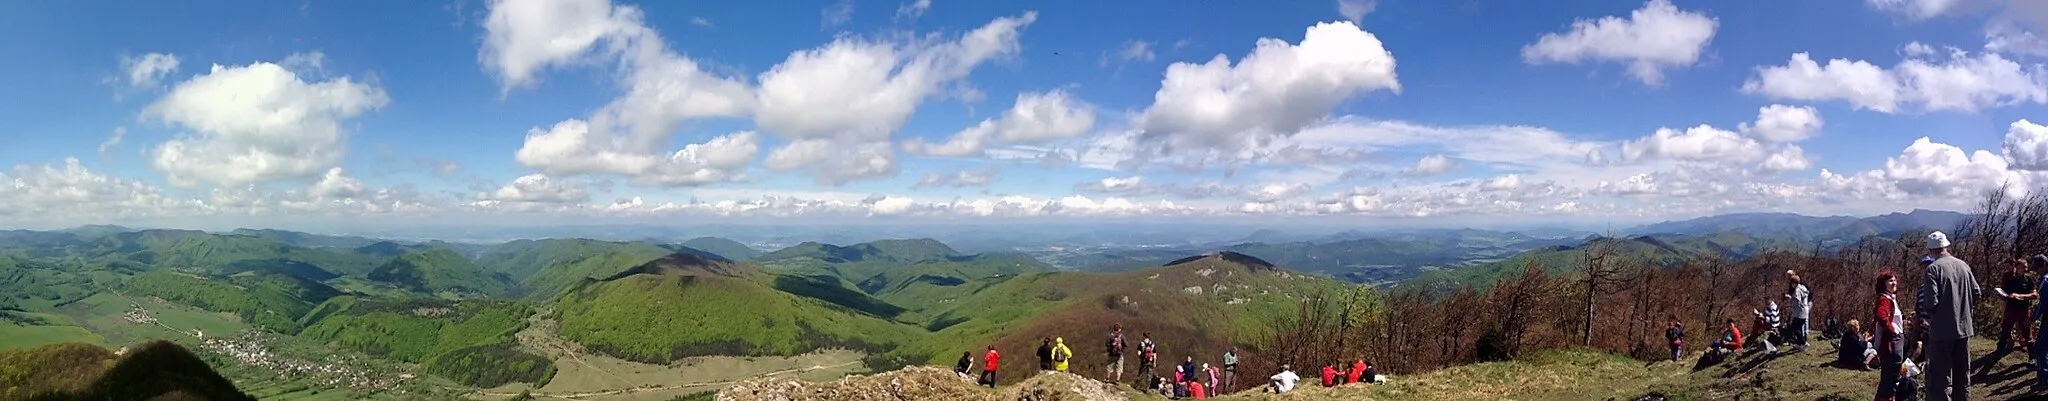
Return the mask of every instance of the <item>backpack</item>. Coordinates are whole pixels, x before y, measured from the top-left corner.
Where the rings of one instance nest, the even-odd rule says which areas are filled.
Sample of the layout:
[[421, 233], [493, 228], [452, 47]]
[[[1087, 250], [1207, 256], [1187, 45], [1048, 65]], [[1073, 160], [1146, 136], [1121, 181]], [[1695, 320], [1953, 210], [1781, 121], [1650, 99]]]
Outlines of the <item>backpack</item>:
[[1112, 332], [1109, 337], [1106, 343], [1107, 352], [1111, 355], [1116, 356], [1122, 356], [1125, 346], [1125, 342], [1120, 332]]
[[1676, 340], [1683, 337], [1683, 329], [1682, 325], [1674, 325], [1667, 329], [1667, 339]]
[[1141, 345], [1142, 358], [1147, 361], [1151, 361], [1156, 360], [1156, 344], [1152, 343], [1148, 338]]
[[1055, 362], [1066, 362], [1068, 359], [1068, 354], [1072, 353], [1069, 351], [1063, 345], [1052, 349], [1052, 360]]

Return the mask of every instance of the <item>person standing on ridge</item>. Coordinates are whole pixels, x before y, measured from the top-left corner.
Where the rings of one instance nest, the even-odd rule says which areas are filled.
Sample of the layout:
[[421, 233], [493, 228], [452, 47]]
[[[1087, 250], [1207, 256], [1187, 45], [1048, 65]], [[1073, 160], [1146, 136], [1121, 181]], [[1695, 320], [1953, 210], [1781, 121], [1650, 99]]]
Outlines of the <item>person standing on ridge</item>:
[[1895, 273], [1887, 270], [1878, 273], [1875, 285], [1877, 297], [1874, 329], [1875, 339], [1872, 344], [1878, 351], [1880, 378], [1875, 398], [1879, 401], [1891, 401], [1897, 399], [1897, 384], [1903, 362], [1905, 358], [1903, 317], [1896, 299], [1898, 281]]
[[1666, 335], [1669, 342], [1672, 358], [1675, 361], [1680, 359], [1682, 352], [1682, 346], [1684, 334], [1682, 323], [1678, 322], [1674, 317], [1667, 327]]
[[1917, 295], [1916, 322], [1925, 334], [1924, 350], [1928, 360], [1924, 390], [1928, 401], [1969, 400], [1970, 374], [1970, 358], [1967, 340], [1974, 335], [1974, 302], [1982, 292], [1968, 264], [1950, 254], [1947, 249], [1952, 245], [1945, 233], [1935, 231], [1927, 236], [1924, 246], [1930, 256], [1938, 259], [1929, 266]]
[[1235, 391], [1238, 360], [1236, 353], [1236, 347], [1232, 346], [1223, 356], [1223, 392]]
[[1107, 357], [1106, 380], [1111, 383], [1117, 383], [1121, 381], [1121, 375], [1124, 365], [1124, 352], [1127, 345], [1122, 326], [1118, 323], [1113, 325], [1106, 344]]
[[999, 354], [994, 345], [988, 345], [984, 360], [984, 366], [981, 377], [981, 383], [990, 388], [996, 388]]
[[1138, 373], [1138, 376], [1146, 380], [1150, 380], [1156, 376], [1154, 372], [1156, 368], [1157, 347], [1150, 337], [1150, 333], [1146, 332], [1142, 334], [1142, 339], [1139, 348], [1141, 361]]
[[1794, 270], [1787, 270], [1786, 274], [1790, 285], [1784, 297], [1788, 300], [1791, 314], [1791, 321], [1783, 328], [1787, 332], [1782, 341], [1788, 344], [1797, 344], [1792, 347], [1794, 351], [1803, 352], [1808, 349], [1808, 335], [1812, 305], [1811, 294], [1808, 287], [1804, 285], [1800, 276]]
[[[2027, 262], [2020, 259], [2012, 259], [2005, 263], [2007, 270], [2003, 275], [2002, 286], [1996, 290], [2004, 300], [2005, 308], [1999, 332], [1998, 352], [2002, 353], [2010, 351], [2015, 348], [2024, 349], [2032, 349], [2032, 331], [2029, 326], [2031, 321], [2029, 308], [2032, 300], [2039, 296], [2027, 276]], [[2016, 330], [2018, 335], [2012, 335]]]
[[[2048, 391], [2048, 324], [2042, 324], [2034, 334], [2034, 343], [2030, 352], [2036, 372], [2036, 380], [2031, 389], [2035, 391]], [[2027, 259], [2027, 264], [2041, 277], [2034, 293], [2039, 294], [2048, 293], [2048, 255], [2037, 254]], [[2048, 319], [2044, 319], [2044, 314], [2048, 314], [2048, 302], [2036, 307], [2031, 317], [2034, 322], [2048, 323]]]
[[1040, 371], [1046, 371], [1053, 370], [1053, 353], [1052, 338], [1048, 337], [1042, 337], [1041, 342], [1041, 346], [1037, 348], [1035, 356], [1036, 356]]
[[1067, 372], [1072, 354], [1071, 349], [1064, 344], [1063, 337], [1055, 337], [1051, 351], [1052, 366], [1053, 370], [1061, 373]]
[[1178, 368], [1179, 372], [1184, 372], [1183, 381], [1186, 382], [1190, 382], [1197, 381], [1197, 366], [1193, 361], [1193, 356], [1187, 356], [1182, 364]]
[[1207, 386], [1211, 394], [1220, 395], [1222, 394], [1219, 386], [1219, 373], [1216, 368], [1206, 363], [1203, 363], [1201, 368], [1207, 376]]

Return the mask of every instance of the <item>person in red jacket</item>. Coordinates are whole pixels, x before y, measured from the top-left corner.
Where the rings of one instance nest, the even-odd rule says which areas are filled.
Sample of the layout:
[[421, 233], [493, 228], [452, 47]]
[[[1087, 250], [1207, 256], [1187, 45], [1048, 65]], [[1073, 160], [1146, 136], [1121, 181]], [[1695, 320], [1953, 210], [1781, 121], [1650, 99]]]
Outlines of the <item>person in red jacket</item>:
[[1000, 356], [995, 347], [991, 344], [987, 349], [984, 359], [984, 368], [981, 377], [982, 384], [993, 389], [996, 385], [996, 379], [998, 368], [998, 361]]
[[1190, 381], [1188, 385], [1191, 398], [1196, 399], [1207, 399], [1207, 388], [1199, 381]]
[[1333, 387], [1336, 385], [1337, 375], [1336, 369], [1331, 365], [1327, 365], [1321, 370], [1322, 385], [1326, 387]]
[[1361, 357], [1355, 361], [1347, 372], [1347, 383], [1362, 383], [1362, 379], [1366, 369], [1366, 364]]

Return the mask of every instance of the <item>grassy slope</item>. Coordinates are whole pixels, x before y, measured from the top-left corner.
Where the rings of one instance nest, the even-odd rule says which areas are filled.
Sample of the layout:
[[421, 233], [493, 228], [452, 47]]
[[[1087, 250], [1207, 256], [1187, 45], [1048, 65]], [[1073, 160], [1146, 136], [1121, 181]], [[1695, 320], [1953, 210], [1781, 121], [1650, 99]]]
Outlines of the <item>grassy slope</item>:
[[571, 258], [558, 258], [521, 282], [520, 289], [527, 299], [550, 299], [585, 279], [597, 279], [611, 276], [629, 268], [666, 255], [668, 251], [660, 248], [622, 245], [618, 249]]
[[174, 399], [252, 400], [188, 350], [168, 342], [156, 341], [131, 347], [126, 354], [119, 355], [95, 344], [65, 343], [0, 353], [0, 393], [0, 398], [11, 399], [83, 400], [112, 399], [147, 399], [175, 392], [185, 395]]
[[297, 247], [266, 238], [244, 235], [226, 235], [184, 230], [149, 230], [108, 235], [83, 246], [84, 256], [95, 259], [135, 263], [162, 268], [191, 268], [205, 270], [223, 269], [238, 262], [270, 260], [288, 260], [308, 263], [330, 272], [342, 274], [363, 274], [375, 267], [380, 260], [375, 257], [334, 250]]
[[[914, 363], [950, 364], [962, 351], [978, 350], [992, 343], [1015, 360], [1011, 366], [1024, 368], [1041, 337], [1064, 336], [1077, 355], [1073, 370], [1087, 373], [1101, 369], [1102, 338], [1113, 323], [1125, 324], [1131, 344], [1137, 343], [1140, 333], [1150, 331], [1161, 346], [1162, 358], [1176, 360], [1191, 354], [1207, 360], [1221, 354], [1238, 335], [1253, 333], [1277, 315], [1294, 312], [1295, 297], [1325, 291], [1334, 294], [1354, 287], [1334, 280], [1283, 271], [1254, 271], [1238, 264], [1206, 258], [1197, 262], [1116, 274], [1057, 272], [1029, 274], [989, 285], [934, 318], [933, 326], [943, 326], [931, 339], [893, 350], [889, 355]], [[1029, 370], [1003, 368], [1004, 380], [1020, 380]], [[1201, 294], [1186, 292], [1187, 287], [1203, 287]], [[1214, 290], [1219, 284], [1225, 288], [1221, 294]], [[1230, 304], [1241, 297], [1245, 302]]]
[[664, 362], [693, 355], [794, 355], [824, 347], [840, 347], [871, 350], [886, 348], [919, 335], [917, 329], [827, 302], [777, 291], [767, 282], [775, 276], [758, 273], [743, 277], [708, 275], [636, 274], [609, 281], [590, 281], [564, 292], [556, 303], [563, 336], [599, 351], [637, 361]]
[[283, 276], [265, 274], [237, 277], [230, 279], [213, 279], [163, 270], [153, 270], [127, 280], [125, 288], [136, 295], [153, 296], [214, 311], [236, 313], [247, 321], [274, 331], [285, 333], [296, 333], [301, 327], [297, 319], [311, 310], [316, 303], [337, 295], [337, 291], [324, 285]]
[[514, 334], [527, 327], [526, 318], [534, 313], [531, 307], [522, 303], [499, 301], [368, 301], [339, 296], [307, 315], [310, 323], [300, 337], [403, 361], [425, 364], [428, 372], [447, 377], [460, 383], [489, 387], [513, 381], [533, 382], [553, 367], [545, 358], [516, 350]]

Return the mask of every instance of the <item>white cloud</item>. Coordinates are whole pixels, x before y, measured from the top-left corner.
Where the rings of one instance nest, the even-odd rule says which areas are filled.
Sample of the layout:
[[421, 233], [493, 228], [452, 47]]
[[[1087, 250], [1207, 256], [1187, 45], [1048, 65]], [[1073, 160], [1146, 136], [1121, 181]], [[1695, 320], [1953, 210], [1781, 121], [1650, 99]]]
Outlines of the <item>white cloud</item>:
[[1440, 154], [1426, 156], [1420, 159], [1414, 166], [1407, 170], [1409, 174], [1421, 176], [1432, 176], [1442, 174], [1453, 167], [1453, 163], [1450, 158]]
[[1258, 40], [1255, 50], [1234, 65], [1227, 56], [1219, 54], [1204, 64], [1178, 63], [1169, 66], [1153, 104], [1135, 119], [1147, 142], [1163, 144], [1162, 153], [1200, 152], [1209, 151], [1233, 153], [1261, 140], [1290, 135], [1325, 118], [1340, 102], [1355, 96], [1381, 90], [1397, 92], [1401, 89], [1395, 75], [1395, 59], [1374, 35], [1347, 21], [1310, 26], [1298, 46], [1271, 37]]
[[1597, 20], [1581, 19], [1573, 22], [1568, 32], [1545, 34], [1535, 42], [1522, 48], [1522, 59], [1529, 64], [1564, 63], [1574, 64], [1590, 60], [1626, 63], [1630, 74], [1643, 83], [1654, 86], [1663, 83], [1664, 70], [1695, 65], [1718, 29], [1718, 20], [1699, 12], [1680, 10], [1667, 0], [1650, 0], [1627, 17], [1607, 16]]
[[152, 149], [151, 167], [168, 175], [171, 185], [192, 186], [202, 182], [223, 185], [241, 185], [317, 174], [336, 164], [346, 151], [343, 122], [390, 102], [382, 87], [342, 77], [310, 83], [278, 64], [262, 62], [236, 67], [214, 65], [210, 72], [176, 85], [169, 93], [143, 109], [142, 118], [174, 124], [192, 130]]
[[1888, 70], [1862, 60], [1832, 59], [1822, 66], [1806, 53], [1795, 53], [1786, 65], [1759, 67], [1756, 72], [1742, 87], [1743, 92], [1778, 99], [1813, 101], [1841, 100], [1856, 108], [1888, 113], [1906, 112], [1909, 108], [1928, 111], [1954, 111], [1973, 113], [1989, 108], [2029, 103], [2048, 103], [2048, 73], [2039, 65], [2025, 66], [1994, 53], [1971, 53], [1949, 47], [1949, 57], [1911, 56]]
[[845, 144], [826, 139], [805, 139], [795, 141], [770, 153], [763, 165], [766, 169], [777, 171], [803, 171], [811, 174], [817, 183], [836, 186], [852, 181], [894, 175], [899, 169], [889, 143], [877, 142]]
[[[975, 67], [994, 59], [1018, 53], [1021, 30], [1036, 20], [1036, 12], [1027, 12], [1020, 16], [999, 18], [953, 41], [884, 42], [845, 36], [821, 48], [791, 53], [787, 60], [759, 76], [755, 122], [761, 128], [790, 142], [771, 154], [767, 168], [783, 171], [807, 170], [817, 174], [820, 182], [843, 183], [850, 180], [875, 178], [895, 174], [894, 151], [886, 144], [924, 100], [941, 93], [947, 84], [965, 78]], [[833, 152], [831, 148], [858, 148], [856, 152]], [[821, 163], [842, 168], [791, 163]]]
[[1824, 120], [1820, 118], [1816, 109], [1809, 107], [1797, 107], [1773, 104], [1759, 109], [1759, 116], [1754, 124], [1746, 123], [1740, 125], [1739, 130], [1753, 137], [1768, 142], [1778, 143], [1803, 141], [1817, 135], [1824, 125]]
[[849, 23], [852, 19], [854, 8], [853, 0], [841, 0], [820, 11], [821, 21], [821, 27], [828, 28]]
[[1156, 58], [1156, 54], [1153, 49], [1154, 43], [1142, 40], [1129, 40], [1118, 46], [1113, 52], [1105, 53], [1099, 62], [1100, 65], [1106, 67], [1114, 63], [1120, 65], [1131, 62], [1153, 62]]
[[142, 182], [105, 175], [85, 168], [77, 158], [66, 158], [61, 165], [16, 165], [9, 171], [0, 171], [0, 218], [18, 224], [49, 222], [61, 224], [103, 223], [125, 219], [154, 217], [193, 212], [201, 206], [195, 201], [171, 197]]
[[982, 169], [978, 170], [964, 170], [949, 174], [927, 173], [921, 177], [919, 181], [913, 185], [911, 189], [934, 188], [954, 188], [977, 187], [988, 187], [996, 173], [993, 169]]
[[1378, 4], [1378, 0], [1337, 0], [1337, 10], [1341, 16], [1354, 23], [1361, 24], [1364, 17], [1377, 9]]
[[506, 91], [537, 84], [537, 74], [546, 68], [589, 62], [594, 55], [592, 49], [602, 40], [638, 35], [653, 35], [641, 22], [642, 16], [637, 8], [626, 6], [614, 7], [609, 0], [492, 0], [484, 24], [486, 32], [484, 44], [479, 53], [479, 60], [489, 72], [496, 76]]
[[1634, 162], [1647, 158], [1662, 157], [1688, 161], [1721, 162], [1742, 162], [1758, 160], [1766, 156], [1766, 151], [1762, 143], [1736, 133], [1706, 125], [1700, 125], [1682, 131], [1668, 128], [1661, 128], [1649, 136], [1625, 142], [1621, 147], [1624, 162]]
[[2003, 142], [2003, 156], [2012, 168], [2031, 171], [2048, 171], [2048, 127], [2023, 119], [2011, 124]]
[[342, 168], [336, 167], [328, 170], [309, 190], [310, 195], [322, 198], [354, 198], [362, 194], [365, 189], [363, 184], [345, 173]]
[[579, 203], [589, 199], [585, 184], [577, 181], [559, 179], [540, 174], [532, 174], [519, 177], [494, 191], [478, 193], [475, 198], [480, 202], [561, 204], [566, 203]]
[[178, 69], [180, 64], [180, 58], [174, 54], [160, 53], [148, 53], [138, 57], [123, 56], [120, 61], [124, 74], [125, 81], [129, 87], [136, 89], [154, 88], [160, 85], [162, 78]]
[[706, 18], [700, 16], [690, 18], [689, 22], [693, 25], [706, 28], [715, 28], [715, 24], [713, 22]]
[[896, 11], [896, 18], [900, 19], [915, 20], [923, 16], [931, 8], [931, 0], [916, 0], [902, 4]]
[[999, 118], [983, 120], [980, 124], [961, 131], [942, 143], [927, 143], [920, 137], [902, 143], [905, 151], [914, 154], [941, 156], [981, 156], [987, 146], [999, 144], [1038, 144], [1077, 137], [1093, 127], [1095, 118], [1094, 107], [1075, 98], [1063, 89], [1043, 93], [1020, 93], [1012, 108]]
[[127, 131], [125, 125], [114, 129], [109, 137], [102, 142], [97, 147], [97, 151], [103, 156], [111, 149], [120, 145], [124, 139]]

